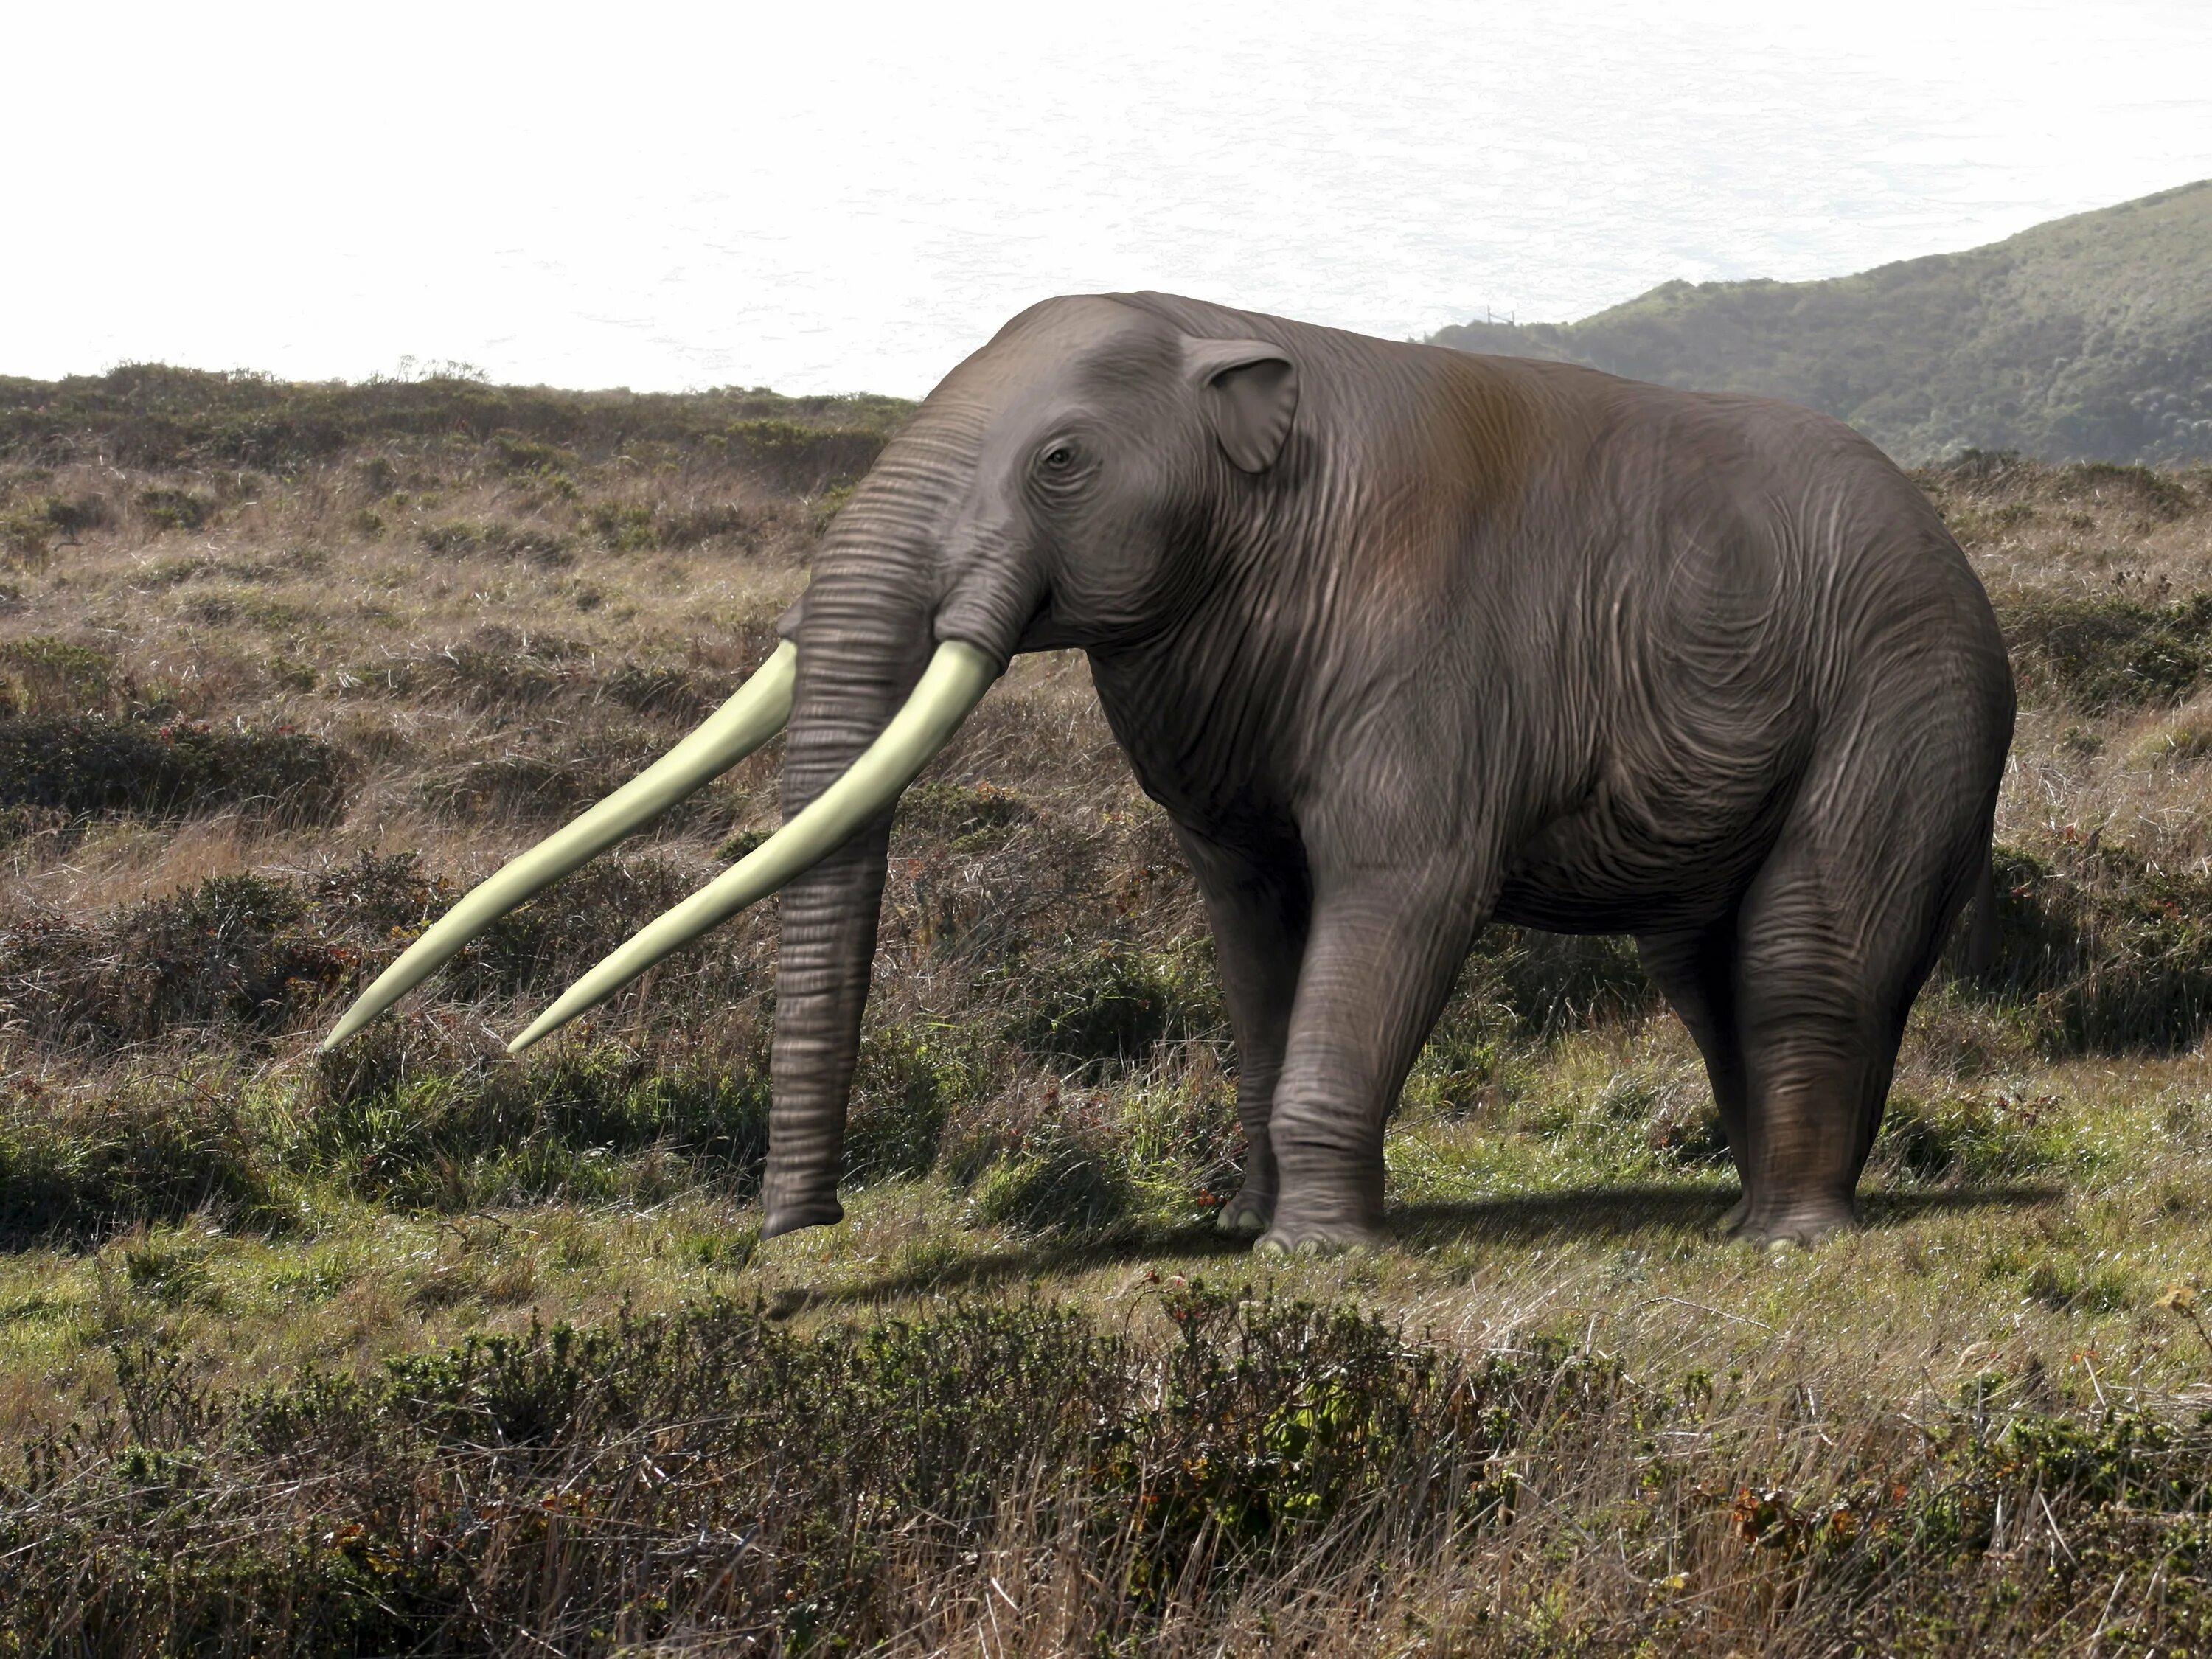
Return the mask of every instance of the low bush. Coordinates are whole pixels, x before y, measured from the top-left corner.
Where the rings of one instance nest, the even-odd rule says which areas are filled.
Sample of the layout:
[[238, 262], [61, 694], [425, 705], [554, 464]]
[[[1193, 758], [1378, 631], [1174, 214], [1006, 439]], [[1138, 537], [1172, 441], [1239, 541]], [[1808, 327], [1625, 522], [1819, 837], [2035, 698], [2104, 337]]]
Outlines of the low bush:
[[[239, 873], [213, 877], [182, 893], [119, 908], [88, 922], [35, 915], [0, 930], [0, 1000], [25, 1036], [56, 1047], [95, 1050], [155, 1039], [180, 1030], [214, 1027], [249, 1045], [322, 1015], [336, 994], [355, 993], [462, 895], [458, 884], [424, 875], [410, 855], [361, 859], [311, 878], [286, 880]], [[635, 857], [600, 860], [491, 925], [440, 972], [431, 995], [465, 1002], [561, 989], [643, 924], [689, 893], [694, 884], [687, 871], [663, 859]], [[742, 958], [720, 955], [660, 981], [652, 1008], [656, 1019], [681, 1024], [740, 1003], [753, 992], [752, 967]]]
[[0, 718], [46, 715], [65, 717], [118, 711], [118, 698], [128, 690], [128, 679], [117, 674], [112, 659], [104, 651], [52, 636], [31, 635], [0, 642]]
[[585, 508], [585, 522], [605, 548], [617, 551], [651, 550], [662, 545], [661, 532], [651, 507], [624, 501], [599, 501]]
[[1113, 940], [1049, 957], [1035, 956], [1003, 975], [1017, 1000], [1005, 1033], [1007, 1040], [1037, 1059], [1094, 1077], [1142, 1061], [1164, 1041], [1224, 1038], [1227, 1018], [1210, 965], [1196, 956], [1148, 952]]
[[[537, 750], [507, 746], [495, 755], [465, 763], [450, 771], [422, 777], [416, 787], [417, 798], [443, 817], [463, 823], [513, 821], [549, 823], [564, 821], [606, 796], [649, 766], [667, 746], [657, 735], [602, 729], [586, 732], [559, 747]], [[695, 797], [671, 810], [663, 824], [682, 824], [714, 813], [714, 797]]]
[[517, 1627], [563, 1650], [760, 1630], [805, 1650], [848, 1650], [890, 1638], [939, 1584], [971, 1571], [980, 1548], [1070, 1551], [1101, 1592], [1079, 1604], [1098, 1641], [1135, 1641], [1177, 1602], [1227, 1608], [1244, 1585], [1327, 1556], [1429, 1548], [1510, 1516], [1518, 1487], [1501, 1456], [1607, 1411], [1619, 1376], [1558, 1346], [1469, 1364], [1349, 1311], [1230, 1303], [1198, 1287], [1170, 1286], [1162, 1301], [1176, 1334], [1154, 1352], [1068, 1310], [975, 1308], [803, 1337], [726, 1304], [582, 1332], [563, 1328], [394, 1360], [380, 1374], [316, 1376], [256, 1393], [211, 1395], [159, 1345], [118, 1345], [119, 1419], [33, 1448], [20, 1475], [0, 1484], [0, 1548], [19, 1560], [0, 1633], [27, 1646], [67, 1624], [82, 1653], [149, 1653], [210, 1645], [301, 1653], [497, 1649]]
[[1625, 936], [1555, 934], [1518, 927], [1499, 926], [1487, 929], [1476, 945], [1475, 963], [1487, 971], [1492, 994], [1528, 1034], [1548, 1040], [1567, 1030], [1653, 1012], [1662, 1005], [1659, 997], [1644, 973], [1632, 940]]
[[2154, 604], [2118, 596], [2087, 598], [2041, 594], [2008, 599], [1999, 615], [2026, 691], [2063, 701], [2088, 714], [2149, 703], [2171, 704], [2182, 701], [2203, 683], [2212, 656], [2212, 594], [2198, 594], [2171, 603]]
[[2179, 1051], [2193, 1046], [2212, 1019], [2212, 876], [2161, 869], [2125, 848], [2070, 833], [2048, 857], [2002, 844], [1996, 850], [2000, 949], [1994, 968], [1977, 982], [1981, 991], [2027, 1004], [2037, 1039], [2048, 1052]]
[[492, 434], [488, 447], [489, 462], [495, 470], [511, 476], [550, 475], [572, 471], [579, 465], [579, 457], [573, 449], [530, 438], [514, 431], [503, 429]]
[[130, 812], [164, 816], [233, 808], [266, 820], [291, 823], [329, 823], [342, 816], [349, 796], [349, 768], [341, 753], [319, 736], [281, 726], [219, 726], [189, 720], [167, 722], [87, 714], [0, 718], [0, 805], [52, 808], [74, 813]]
[[1019, 793], [987, 781], [970, 785], [945, 781], [931, 781], [908, 788], [898, 804], [896, 824], [946, 842], [953, 853], [981, 851], [1021, 825], [1039, 821], [1042, 814]]
[[185, 1067], [165, 1075], [139, 1074], [103, 1078], [94, 1085], [49, 1084], [25, 1076], [0, 1082], [0, 1238], [14, 1248], [42, 1237], [95, 1241], [141, 1222], [174, 1222], [197, 1212], [211, 1212], [234, 1224], [273, 1230], [288, 1224], [278, 1142], [252, 1093], [237, 1075], [220, 1066]]
[[861, 428], [812, 427], [784, 419], [757, 418], [733, 422], [724, 432], [731, 454], [750, 465], [764, 480], [778, 489], [811, 495], [836, 480], [857, 478], [870, 470], [886, 441], [882, 432]]
[[1082, 1133], [1061, 1118], [1041, 1120], [975, 1176], [968, 1192], [966, 1214], [975, 1223], [1029, 1233], [1100, 1231], [1126, 1218], [1135, 1199], [1121, 1137], [1099, 1131], [1105, 1126], [1091, 1126], [1092, 1133]]
[[317, 1003], [355, 973], [359, 952], [315, 927], [302, 894], [295, 884], [245, 874], [211, 877], [188, 892], [132, 906], [91, 927], [54, 918], [27, 921], [0, 934], [0, 981], [14, 1018], [52, 1045], [106, 1047], [148, 1039], [179, 1027], [237, 1026], [268, 1033], [286, 1027], [303, 1006]]
[[757, 387], [678, 394], [564, 392], [542, 387], [492, 386], [454, 368], [418, 377], [379, 378], [357, 385], [287, 382], [250, 372], [223, 374], [141, 363], [52, 382], [0, 376], [0, 459], [55, 462], [99, 453], [118, 465], [162, 469], [189, 465], [281, 467], [331, 457], [359, 445], [395, 441], [490, 447], [493, 465], [529, 474], [545, 465], [544, 447], [603, 459], [637, 444], [747, 445], [752, 422], [836, 434], [889, 435], [914, 408], [905, 400], [871, 396], [787, 398]]
[[2042, 1143], [2048, 1119], [2058, 1108], [2055, 1097], [2021, 1097], [2000, 1091], [1963, 1091], [1934, 1100], [1902, 1090], [1892, 1091], [1872, 1159], [1878, 1168], [1924, 1182], [1985, 1185], [2021, 1179], [2049, 1164]]
[[8, 505], [3, 495], [0, 502], [0, 550], [33, 563], [42, 562], [54, 543], [76, 544], [86, 532], [106, 526], [112, 521], [112, 507], [107, 498], [95, 492], [70, 496], [46, 494]]
[[951, 1112], [981, 1091], [981, 1070], [972, 1045], [957, 1028], [896, 1025], [864, 1035], [849, 1101], [844, 1157], [847, 1173], [861, 1180], [927, 1175], [936, 1164], [941, 1136]]
[[320, 1088], [294, 1159], [303, 1170], [335, 1178], [362, 1197], [398, 1207], [452, 1212], [552, 1200], [656, 1201], [677, 1188], [704, 1181], [741, 1193], [755, 1186], [766, 1148], [768, 1102], [766, 1055], [758, 1046], [728, 1054], [706, 1049], [647, 1054], [621, 1044], [570, 1042], [514, 1066], [487, 1056], [437, 1056], [410, 1067], [406, 1032], [387, 1025], [374, 1037], [363, 1034], [365, 1054], [326, 1056], [319, 1067]]
[[215, 514], [216, 505], [209, 497], [188, 489], [161, 486], [140, 491], [133, 503], [139, 514], [158, 529], [196, 531], [204, 527]]

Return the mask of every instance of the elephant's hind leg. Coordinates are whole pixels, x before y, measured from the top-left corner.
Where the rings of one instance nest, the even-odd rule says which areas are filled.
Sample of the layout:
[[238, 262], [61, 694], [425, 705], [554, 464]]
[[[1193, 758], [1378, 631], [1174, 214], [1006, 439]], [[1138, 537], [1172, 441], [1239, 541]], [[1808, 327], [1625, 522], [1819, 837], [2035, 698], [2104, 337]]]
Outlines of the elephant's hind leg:
[[[1746, 1092], [1744, 1236], [1756, 1242], [1811, 1243], [1829, 1231], [1856, 1224], [1856, 1186], [1879, 1128], [1908, 1014], [1987, 843], [1987, 805], [1955, 800], [1956, 781], [1893, 778], [1872, 795], [1832, 787], [1807, 792], [1819, 811], [1799, 810], [1753, 884], [1741, 908], [1735, 951], [1735, 1015]], [[1865, 810], [1839, 811], [1838, 799], [1866, 804]]]

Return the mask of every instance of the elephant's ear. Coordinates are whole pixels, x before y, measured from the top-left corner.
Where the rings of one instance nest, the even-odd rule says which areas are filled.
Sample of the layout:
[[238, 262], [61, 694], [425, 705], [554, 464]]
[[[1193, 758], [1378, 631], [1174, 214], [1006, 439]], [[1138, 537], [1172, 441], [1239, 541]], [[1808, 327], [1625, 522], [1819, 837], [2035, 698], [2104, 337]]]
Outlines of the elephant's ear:
[[1223, 451], [1236, 466], [1248, 473], [1261, 473], [1274, 463], [1288, 434], [1299, 401], [1297, 365], [1282, 347], [1261, 340], [1193, 338], [1185, 339], [1185, 367]]

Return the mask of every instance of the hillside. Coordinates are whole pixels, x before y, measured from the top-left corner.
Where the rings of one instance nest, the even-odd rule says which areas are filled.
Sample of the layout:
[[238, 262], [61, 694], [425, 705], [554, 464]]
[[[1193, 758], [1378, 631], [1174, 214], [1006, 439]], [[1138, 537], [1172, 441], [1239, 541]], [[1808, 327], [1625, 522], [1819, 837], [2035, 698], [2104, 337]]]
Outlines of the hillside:
[[1021, 659], [900, 805], [848, 1148], [847, 1223], [763, 1243], [758, 1204], [777, 919], [764, 904], [517, 1062], [503, 1039], [632, 928], [711, 878], [778, 818], [779, 744], [501, 924], [348, 1046], [315, 1052], [336, 1012], [464, 888], [669, 748], [759, 662], [841, 497], [898, 407], [732, 393], [650, 399], [440, 380], [317, 387], [149, 368], [0, 391], [0, 1654], [875, 1653], [1687, 1656], [2212, 1651], [2212, 1355], [2203, 1316], [2212, 1162], [2212, 473], [1977, 459], [1918, 476], [1990, 586], [2014, 646], [2023, 714], [1999, 814], [2002, 952], [1987, 976], [1942, 970], [1918, 1006], [1865, 1188], [1867, 1230], [1771, 1259], [1709, 1231], [1735, 1193], [1698, 1054], [1620, 942], [1490, 929], [1408, 1083], [1388, 1138], [1390, 1243], [1364, 1256], [1268, 1264], [1210, 1228], [1240, 1155], [1225, 1022], [1199, 901], [1162, 813], [1136, 789], [1074, 654]]
[[1929, 463], [1966, 449], [2015, 450], [2035, 459], [2178, 463], [2212, 457], [2212, 180], [2037, 226], [2006, 240], [1959, 253], [1931, 255], [1823, 282], [1668, 283], [1629, 302], [1569, 325], [1470, 324], [1442, 330], [1432, 342], [1469, 350], [1560, 358], [1669, 385], [1778, 396], [1844, 418], [1905, 464]]

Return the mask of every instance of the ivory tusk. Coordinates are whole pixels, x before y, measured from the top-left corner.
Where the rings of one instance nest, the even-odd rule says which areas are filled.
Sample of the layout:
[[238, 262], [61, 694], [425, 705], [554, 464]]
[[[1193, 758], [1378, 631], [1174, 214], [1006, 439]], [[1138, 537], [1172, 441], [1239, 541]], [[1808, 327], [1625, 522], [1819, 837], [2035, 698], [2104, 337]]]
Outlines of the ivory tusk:
[[762, 846], [707, 886], [651, 922], [593, 968], [508, 1046], [518, 1054], [602, 1001], [672, 952], [779, 888], [834, 851], [897, 797], [951, 737], [1002, 670], [992, 658], [972, 646], [949, 641], [939, 647], [911, 696], [866, 751], [841, 775]]
[[357, 999], [320, 1045], [326, 1051], [345, 1040], [404, 995], [503, 915], [726, 771], [781, 731], [790, 718], [795, 677], [796, 647], [784, 641], [744, 685], [697, 728], [650, 768], [478, 884], [420, 937]]

